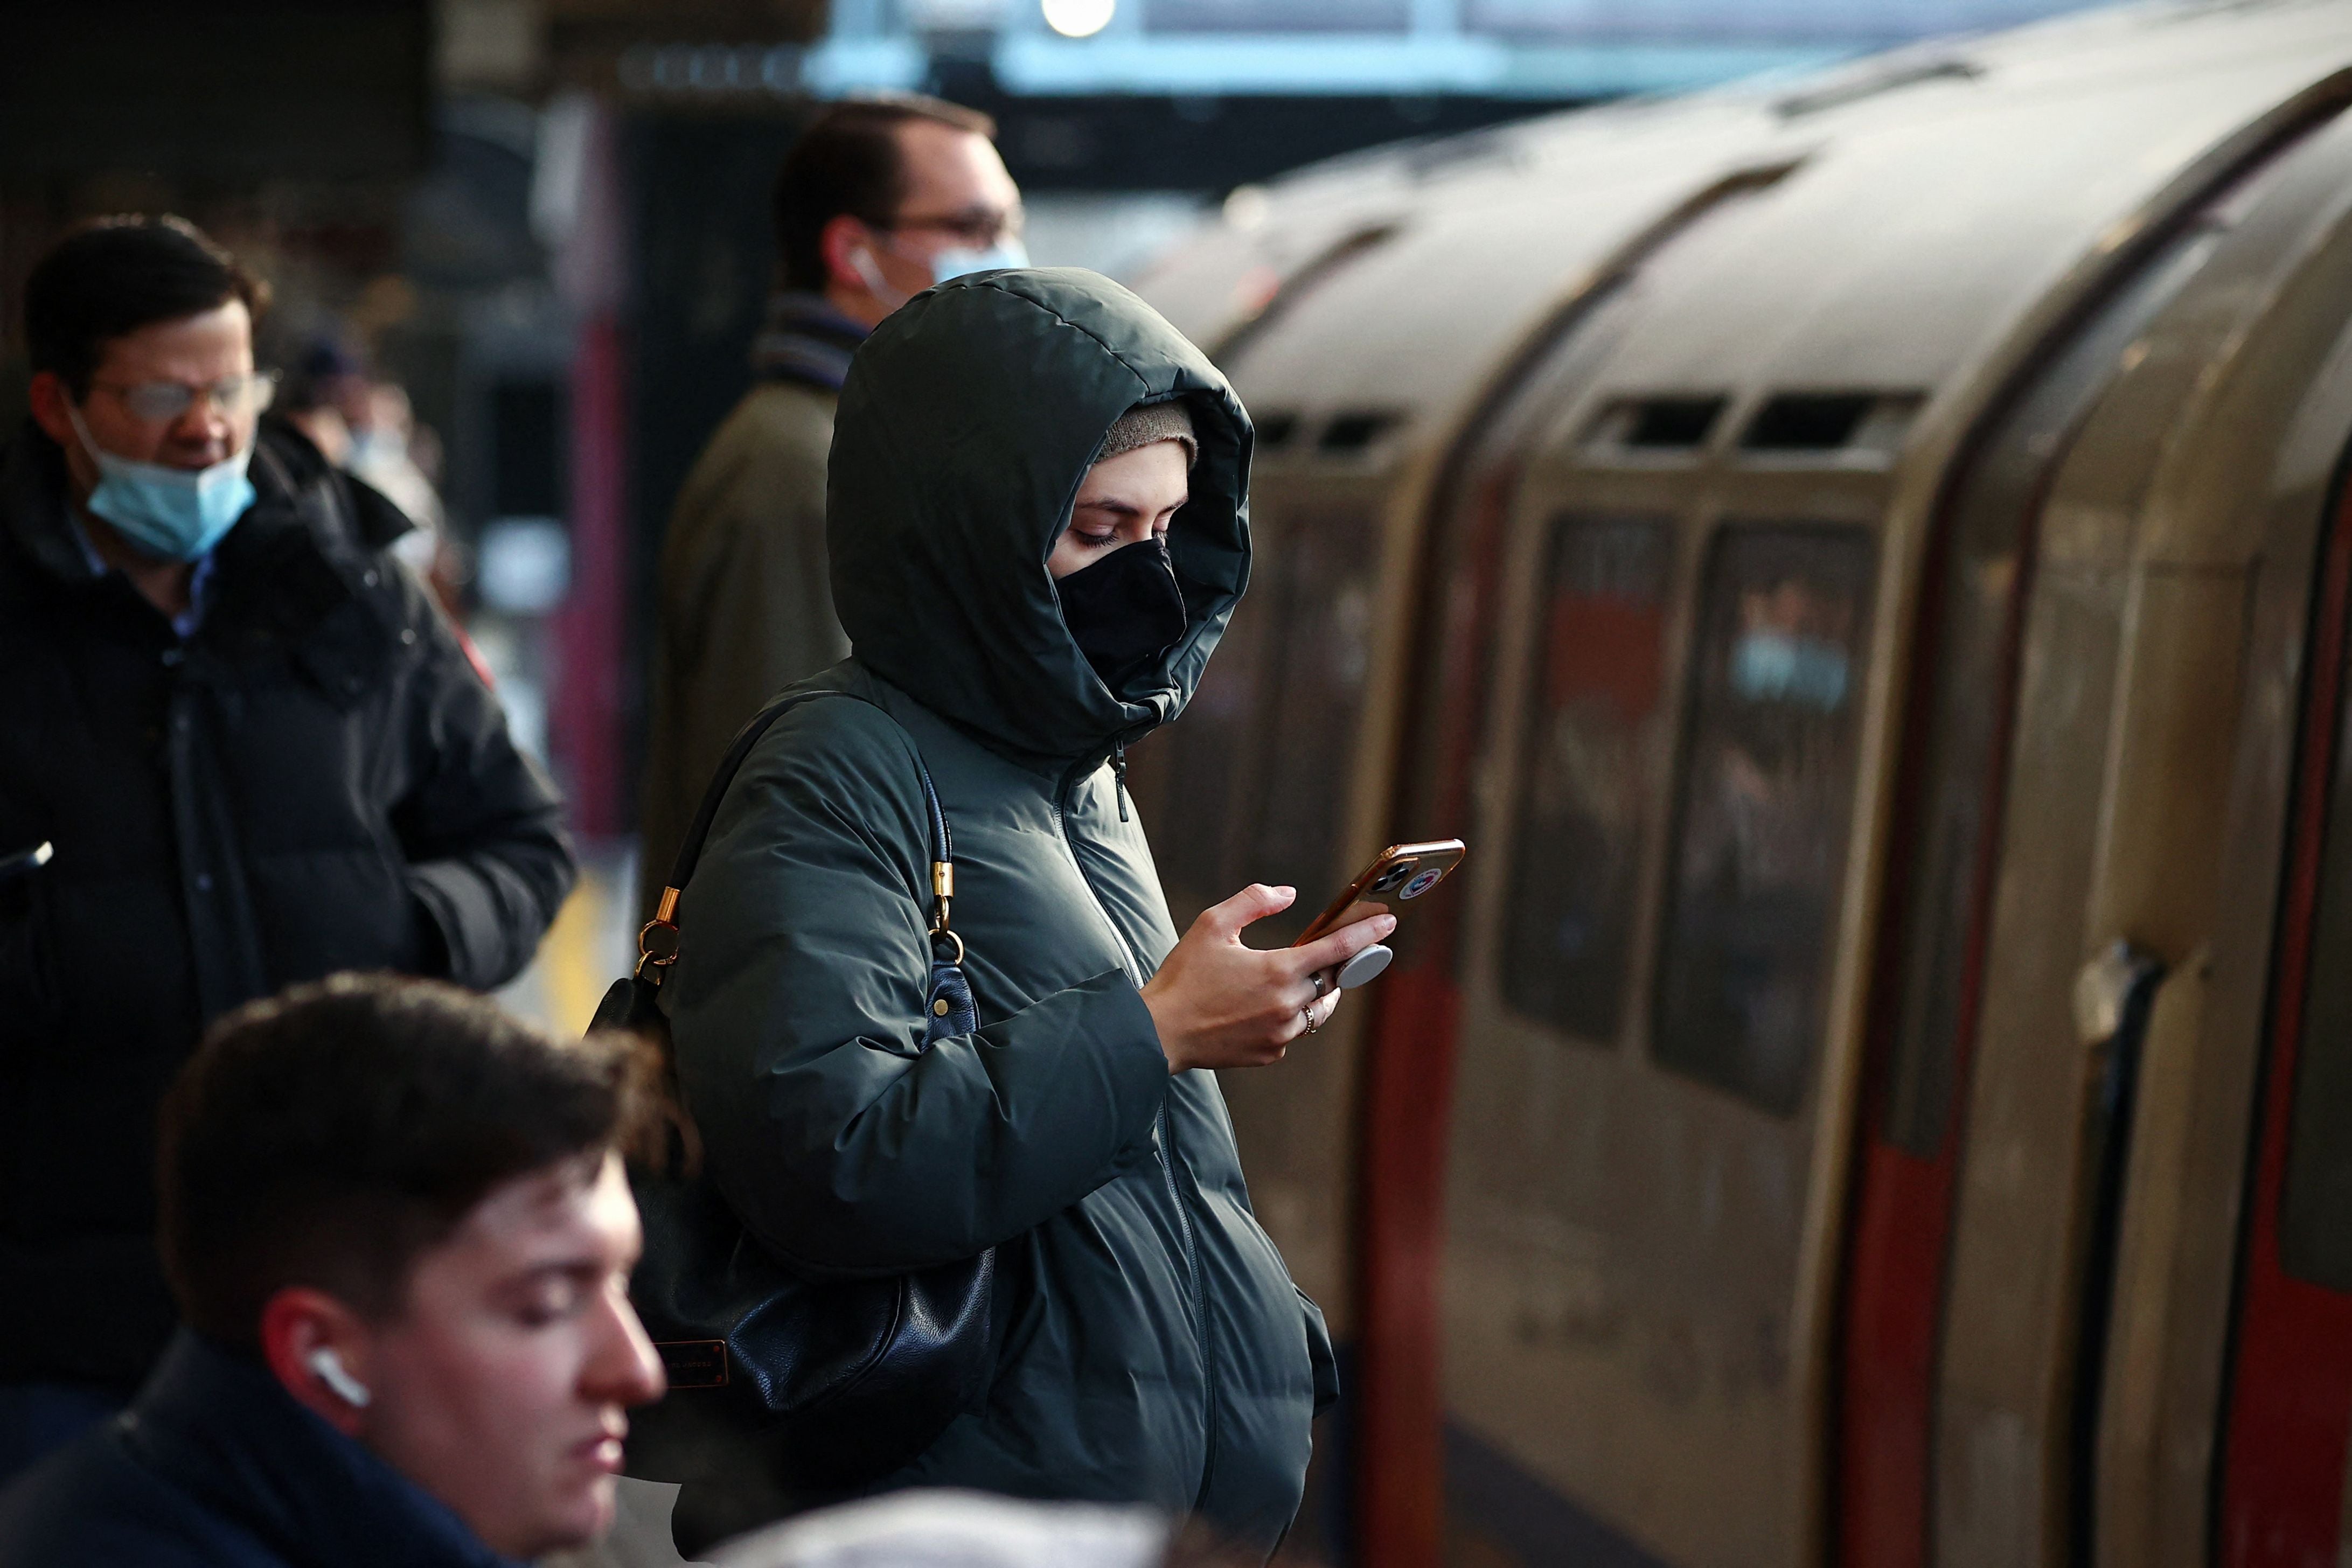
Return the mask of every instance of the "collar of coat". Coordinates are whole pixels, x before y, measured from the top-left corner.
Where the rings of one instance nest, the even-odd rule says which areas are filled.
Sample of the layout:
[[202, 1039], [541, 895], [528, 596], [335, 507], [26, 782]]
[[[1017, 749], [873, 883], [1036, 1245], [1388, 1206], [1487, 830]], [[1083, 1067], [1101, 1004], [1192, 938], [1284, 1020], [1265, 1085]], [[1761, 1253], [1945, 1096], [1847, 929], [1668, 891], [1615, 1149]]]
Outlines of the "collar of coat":
[[751, 361], [760, 379], [797, 382], [837, 393], [845, 382], [854, 352], [869, 333], [866, 327], [837, 309], [819, 293], [786, 290], [771, 296], [766, 319], [751, 348]]
[[[215, 549], [213, 598], [190, 646], [237, 665], [292, 645], [298, 664], [341, 706], [362, 695], [388, 653], [391, 629], [383, 615], [368, 615], [358, 601], [389, 602], [383, 574], [398, 569], [381, 551], [413, 526], [389, 499], [331, 465], [290, 424], [264, 420], [249, 472], [257, 498]], [[167, 622], [115, 572], [96, 572], [73, 533], [66, 465], [59, 448], [27, 419], [0, 465], [0, 538], [14, 549], [0, 549], [0, 601], [9, 597], [9, 578], [25, 599], [75, 617], [118, 616], [164, 642], [173, 637]]]
[[249, 1531], [289, 1562], [331, 1563], [357, 1568], [510, 1568], [446, 1506], [296, 1402], [264, 1366], [183, 1329], [113, 1437], [140, 1466], [211, 1511]]

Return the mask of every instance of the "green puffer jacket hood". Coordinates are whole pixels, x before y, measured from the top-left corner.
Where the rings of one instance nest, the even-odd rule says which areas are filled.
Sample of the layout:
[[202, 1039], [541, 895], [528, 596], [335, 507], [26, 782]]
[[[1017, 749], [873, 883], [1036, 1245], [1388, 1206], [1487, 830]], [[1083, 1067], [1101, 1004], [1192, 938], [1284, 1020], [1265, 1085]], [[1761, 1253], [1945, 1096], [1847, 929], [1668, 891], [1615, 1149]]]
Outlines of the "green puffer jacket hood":
[[[813, 1272], [898, 1273], [999, 1249], [994, 1314], [1002, 1337], [988, 1393], [886, 1486], [944, 1486], [1196, 1511], [1241, 1547], [1270, 1553], [1300, 1505], [1315, 1409], [1336, 1393], [1329, 1337], [1254, 1213], [1216, 1074], [1171, 1071], [1142, 989], [1177, 942], [1139, 815], [1129, 810], [1111, 756], [1116, 745], [1178, 712], [1197, 680], [1246, 576], [1246, 418], [1216, 371], [1135, 297], [1087, 273], [982, 274], [917, 298], [860, 348], [843, 398], [831, 461], [833, 580], [855, 656], [797, 686], [727, 791], [679, 907], [680, 954], [664, 990], [681, 1091], [703, 1139], [708, 1176], [761, 1246]], [[1108, 428], [1138, 400], [1187, 397], [1205, 448], [1170, 539], [1195, 612], [1142, 701], [1121, 702], [1097, 681], [1064, 626], [1045, 560]], [[954, 918], [978, 1029], [929, 1042], [930, 843], [926, 772], [953, 835]], [[696, 1484], [677, 1502], [680, 1535], [712, 1541], [812, 1499]]]
[[[1189, 698], [1246, 583], [1250, 560], [1245, 495], [1253, 431], [1241, 403], [1207, 358], [1132, 293], [1088, 271], [1049, 269], [962, 277], [925, 293], [887, 319], [858, 350], [842, 394], [829, 474], [828, 538], [835, 601], [860, 664], [1011, 756], [1052, 762], [1098, 755], [1175, 716]], [[1069, 518], [1076, 489], [1110, 425], [1133, 404], [1185, 398], [1202, 444], [1187, 505], [1170, 531], [1170, 549], [1188, 607], [1188, 631], [1129, 702], [1104, 687], [1066, 629], [1045, 559]]]

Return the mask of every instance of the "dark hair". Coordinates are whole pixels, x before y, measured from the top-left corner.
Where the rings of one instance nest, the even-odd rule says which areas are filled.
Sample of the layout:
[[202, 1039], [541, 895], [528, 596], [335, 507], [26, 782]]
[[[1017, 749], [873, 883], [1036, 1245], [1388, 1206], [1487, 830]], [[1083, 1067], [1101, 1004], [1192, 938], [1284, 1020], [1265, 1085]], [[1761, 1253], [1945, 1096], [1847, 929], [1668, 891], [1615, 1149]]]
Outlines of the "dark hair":
[[771, 203], [781, 270], [785, 287], [817, 292], [828, 280], [819, 240], [825, 225], [845, 214], [878, 226], [891, 221], [907, 185], [898, 131], [910, 122], [929, 121], [993, 140], [996, 123], [986, 114], [924, 95], [891, 93], [847, 99], [825, 109], [808, 125], [786, 154], [772, 186]]
[[268, 287], [193, 225], [178, 217], [128, 214], [94, 219], [72, 229], [43, 256], [26, 278], [23, 300], [26, 342], [30, 370], [58, 374], [77, 400], [86, 397], [106, 343], [152, 324], [194, 316], [241, 299], [257, 324], [269, 304]]
[[226, 1344], [254, 1348], [262, 1308], [278, 1291], [299, 1284], [324, 1291], [373, 1318], [397, 1316], [416, 1257], [446, 1239], [488, 1193], [514, 1178], [639, 1143], [656, 1124], [654, 1067], [644, 1041], [626, 1034], [562, 1042], [478, 997], [442, 983], [383, 976], [340, 975], [248, 1005], [216, 1022], [168, 1093], [161, 1113], [160, 1248], [180, 1312], [192, 1327]]

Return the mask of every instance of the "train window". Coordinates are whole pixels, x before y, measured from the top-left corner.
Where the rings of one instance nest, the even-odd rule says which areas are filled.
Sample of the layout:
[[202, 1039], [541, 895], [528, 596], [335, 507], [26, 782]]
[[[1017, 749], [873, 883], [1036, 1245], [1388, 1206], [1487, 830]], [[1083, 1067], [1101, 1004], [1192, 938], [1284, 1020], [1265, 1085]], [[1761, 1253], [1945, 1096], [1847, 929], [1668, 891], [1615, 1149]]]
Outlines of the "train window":
[[1270, 613], [1257, 634], [1266, 639], [1260, 694], [1278, 694], [1278, 707], [1259, 699], [1262, 763], [1255, 772], [1255, 820], [1242, 880], [1296, 885], [1302, 894], [1295, 916], [1301, 925], [1342, 871], [1335, 864], [1348, 798], [1355, 726], [1371, 657], [1372, 609], [1381, 556], [1376, 519], [1350, 510], [1286, 514], [1280, 578], [1272, 585]]
[[1862, 456], [1891, 457], [1924, 400], [1916, 394], [1839, 393], [1786, 393], [1771, 398], [1757, 412], [1739, 442], [1743, 452], [1782, 455], [1843, 453]]
[[1698, 395], [1622, 399], [1612, 402], [1597, 416], [1584, 436], [1586, 446], [1597, 450], [1620, 449], [1651, 454], [1696, 450], [1704, 445], [1729, 399], [1721, 395]]
[[2352, 726], [2340, 723], [2312, 919], [2307, 974], [2297, 1045], [2286, 1161], [2279, 1217], [2281, 1266], [2289, 1273], [2336, 1291], [2352, 1292]]
[[1768, 401], [1755, 415], [1742, 438], [1741, 446], [1752, 450], [1783, 451], [1832, 450], [1846, 446], [1878, 400], [1868, 394], [1836, 393], [1832, 394], [1781, 394]]
[[1300, 421], [1297, 412], [1283, 411], [1262, 415], [1255, 419], [1255, 446], [1261, 453], [1284, 446], [1298, 430]]
[[1660, 1062], [1784, 1115], [1799, 1106], [1817, 1038], [1850, 827], [1861, 681], [1870, 617], [1874, 551], [1869, 533], [1853, 526], [1729, 525], [1717, 532], [1704, 571], [1687, 709], [1665, 921], [1654, 993], [1652, 1052]]
[[1555, 520], [1549, 544], [1545, 606], [1538, 621], [1515, 788], [1513, 851], [1499, 959], [1501, 990], [1507, 1006], [1587, 1042], [1614, 1042], [1622, 1031], [1642, 853], [1651, 821], [1673, 540], [1667, 523], [1656, 518], [1567, 514]]
[[1383, 413], [1353, 413], [1336, 415], [1322, 433], [1317, 444], [1319, 451], [1328, 454], [1352, 454], [1365, 452], [1390, 434], [1401, 422], [1397, 414]]

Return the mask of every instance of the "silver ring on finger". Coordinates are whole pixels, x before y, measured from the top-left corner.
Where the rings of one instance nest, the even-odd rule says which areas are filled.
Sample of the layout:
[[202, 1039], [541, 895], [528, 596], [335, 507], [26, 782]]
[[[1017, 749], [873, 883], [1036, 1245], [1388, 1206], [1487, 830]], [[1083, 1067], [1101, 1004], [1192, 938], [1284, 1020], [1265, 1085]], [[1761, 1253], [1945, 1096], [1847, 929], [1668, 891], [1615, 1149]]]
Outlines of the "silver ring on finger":
[[1311, 974], [1309, 978], [1314, 990], [1314, 1000], [1319, 1001], [1326, 994], [1329, 982], [1326, 973], [1318, 970]]

